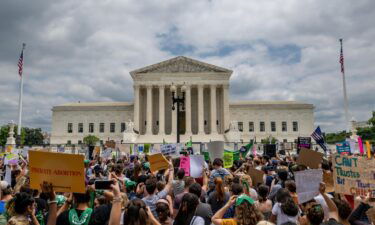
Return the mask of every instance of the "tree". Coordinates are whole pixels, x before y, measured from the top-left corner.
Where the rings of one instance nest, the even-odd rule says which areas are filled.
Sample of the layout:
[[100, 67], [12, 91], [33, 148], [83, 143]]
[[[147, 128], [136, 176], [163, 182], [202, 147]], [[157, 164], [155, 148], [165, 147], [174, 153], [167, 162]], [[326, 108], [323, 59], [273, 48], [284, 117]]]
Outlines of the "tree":
[[96, 144], [100, 139], [97, 137], [93, 135], [87, 135], [89, 136], [85, 136], [83, 139], [83, 143], [89, 146], [95, 146]]
[[370, 141], [374, 142], [375, 140], [375, 111], [372, 112], [372, 116], [368, 121], [369, 127], [359, 128], [357, 128], [357, 135], [361, 137], [364, 140]]
[[[5, 146], [7, 140], [10, 127], [9, 125], [2, 125], [0, 129], [0, 146]], [[24, 145], [26, 137], [25, 128], [22, 128], [21, 131], [21, 145]], [[17, 133], [17, 126], [18, 128], [17, 124], [14, 128], [14, 133], [15, 131], [14, 137], [16, 138], [18, 134]], [[39, 127], [40, 131], [42, 130]]]
[[333, 144], [347, 140], [346, 139], [346, 138], [351, 136], [351, 132], [346, 132], [345, 130], [340, 132], [334, 133], [327, 133], [325, 137], [326, 138], [326, 142], [330, 144]]
[[277, 140], [276, 138], [270, 136], [270, 137], [263, 139], [261, 141], [262, 144], [275, 144]]

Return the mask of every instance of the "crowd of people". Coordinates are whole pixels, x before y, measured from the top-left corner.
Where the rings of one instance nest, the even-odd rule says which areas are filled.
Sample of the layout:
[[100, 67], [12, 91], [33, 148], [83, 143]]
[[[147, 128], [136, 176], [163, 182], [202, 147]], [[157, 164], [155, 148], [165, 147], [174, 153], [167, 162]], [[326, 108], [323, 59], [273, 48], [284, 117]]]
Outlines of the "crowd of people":
[[[11, 167], [11, 182], [1, 181], [0, 224], [19, 225], [33, 224], [38, 225], [123, 225], [207, 225], [211, 224], [220, 225], [292, 225], [296, 224], [309, 225], [329, 224], [358, 225], [371, 224], [371, 215], [374, 211], [372, 205], [372, 196], [347, 196], [337, 193], [325, 183], [320, 184], [318, 195], [307, 202], [299, 203], [294, 176], [294, 172], [309, 169], [302, 165], [298, 165], [294, 157], [272, 158], [265, 156], [253, 155], [234, 161], [232, 168], [223, 168], [223, 159], [215, 158], [204, 167], [201, 178], [185, 177], [185, 170], [179, 167], [179, 158], [174, 159], [168, 158], [170, 168], [151, 172], [147, 156], [131, 156], [114, 159], [104, 159], [99, 157], [84, 161], [86, 193], [59, 193], [54, 191], [52, 184], [44, 182], [39, 190], [30, 189], [27, 162], [22, 162]], [[264, 172], [263, 182], [254, 183], [248, 172], [251, 167]], [[332, 165], [328, 158], [320, 164], [324, 174], [332, 174]], [[104, 180], [112, 181], [108, 189], [95, 189], [95, 182]], [[1, 168], [5, 167], [0, 160]]]

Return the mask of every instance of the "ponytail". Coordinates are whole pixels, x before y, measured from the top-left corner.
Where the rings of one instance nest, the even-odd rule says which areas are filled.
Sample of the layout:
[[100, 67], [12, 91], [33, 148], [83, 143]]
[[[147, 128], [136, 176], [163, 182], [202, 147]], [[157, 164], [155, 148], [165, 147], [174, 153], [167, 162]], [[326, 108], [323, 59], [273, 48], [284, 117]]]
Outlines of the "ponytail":
[[215, 184], [215, 188], [217, 195], [217, 199], [220, 201], [224, 201], [224, 190], [223, 181], [221, 177], [217, 177], [214, 182]]

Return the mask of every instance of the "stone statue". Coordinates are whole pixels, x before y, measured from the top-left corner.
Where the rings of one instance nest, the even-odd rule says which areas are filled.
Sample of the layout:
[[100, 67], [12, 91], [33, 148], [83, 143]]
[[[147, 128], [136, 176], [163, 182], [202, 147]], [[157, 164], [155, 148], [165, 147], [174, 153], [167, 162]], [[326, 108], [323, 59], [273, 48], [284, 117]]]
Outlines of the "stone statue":
[[128, 123], [127, 121], [126, 124], [126, 128], [124, 132], [127, 133], [134, 133], [134, 122], [133, 122], [129, 119]]
[[123, 142], [126, 143], [135, 143], [138, 137], [138, 133], [137, 135], [134, 131], [134, 122], [129, 119], [128, 123], [127, 121], [126, 124], [126, 128], [124, 132], [123, 133]]
[[14, 129], [15, 125], [13, 121], [11, 121], [11, 123], [9, 125], [10, 127], [7, 140], [6, 144], [7, 146], [10, 145], [15, 146], [16, 144], [16, 142], [14, 136]]
[[231, 121], [229, 127], [229, 132], [226, 133], [225, 136], [226, 141], [231, 142], [240, 142], [241, 140], [241, 134], [238, 129], [238, 122], [236, 121]]

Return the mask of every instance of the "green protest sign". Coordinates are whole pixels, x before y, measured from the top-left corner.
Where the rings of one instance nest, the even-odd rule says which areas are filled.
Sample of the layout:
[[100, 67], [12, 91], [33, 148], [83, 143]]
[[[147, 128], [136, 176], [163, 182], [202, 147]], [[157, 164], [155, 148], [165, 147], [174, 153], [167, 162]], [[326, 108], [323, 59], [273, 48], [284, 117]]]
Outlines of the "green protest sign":
[[211, 160], [210, 159], [209, 152], [203, 152], [204, 156], [204, 160], [207, 161]]
[[233, 166], [233, 152], [231, 152], [225, 151], [224, 154], [224, 168], [229, 168]]

